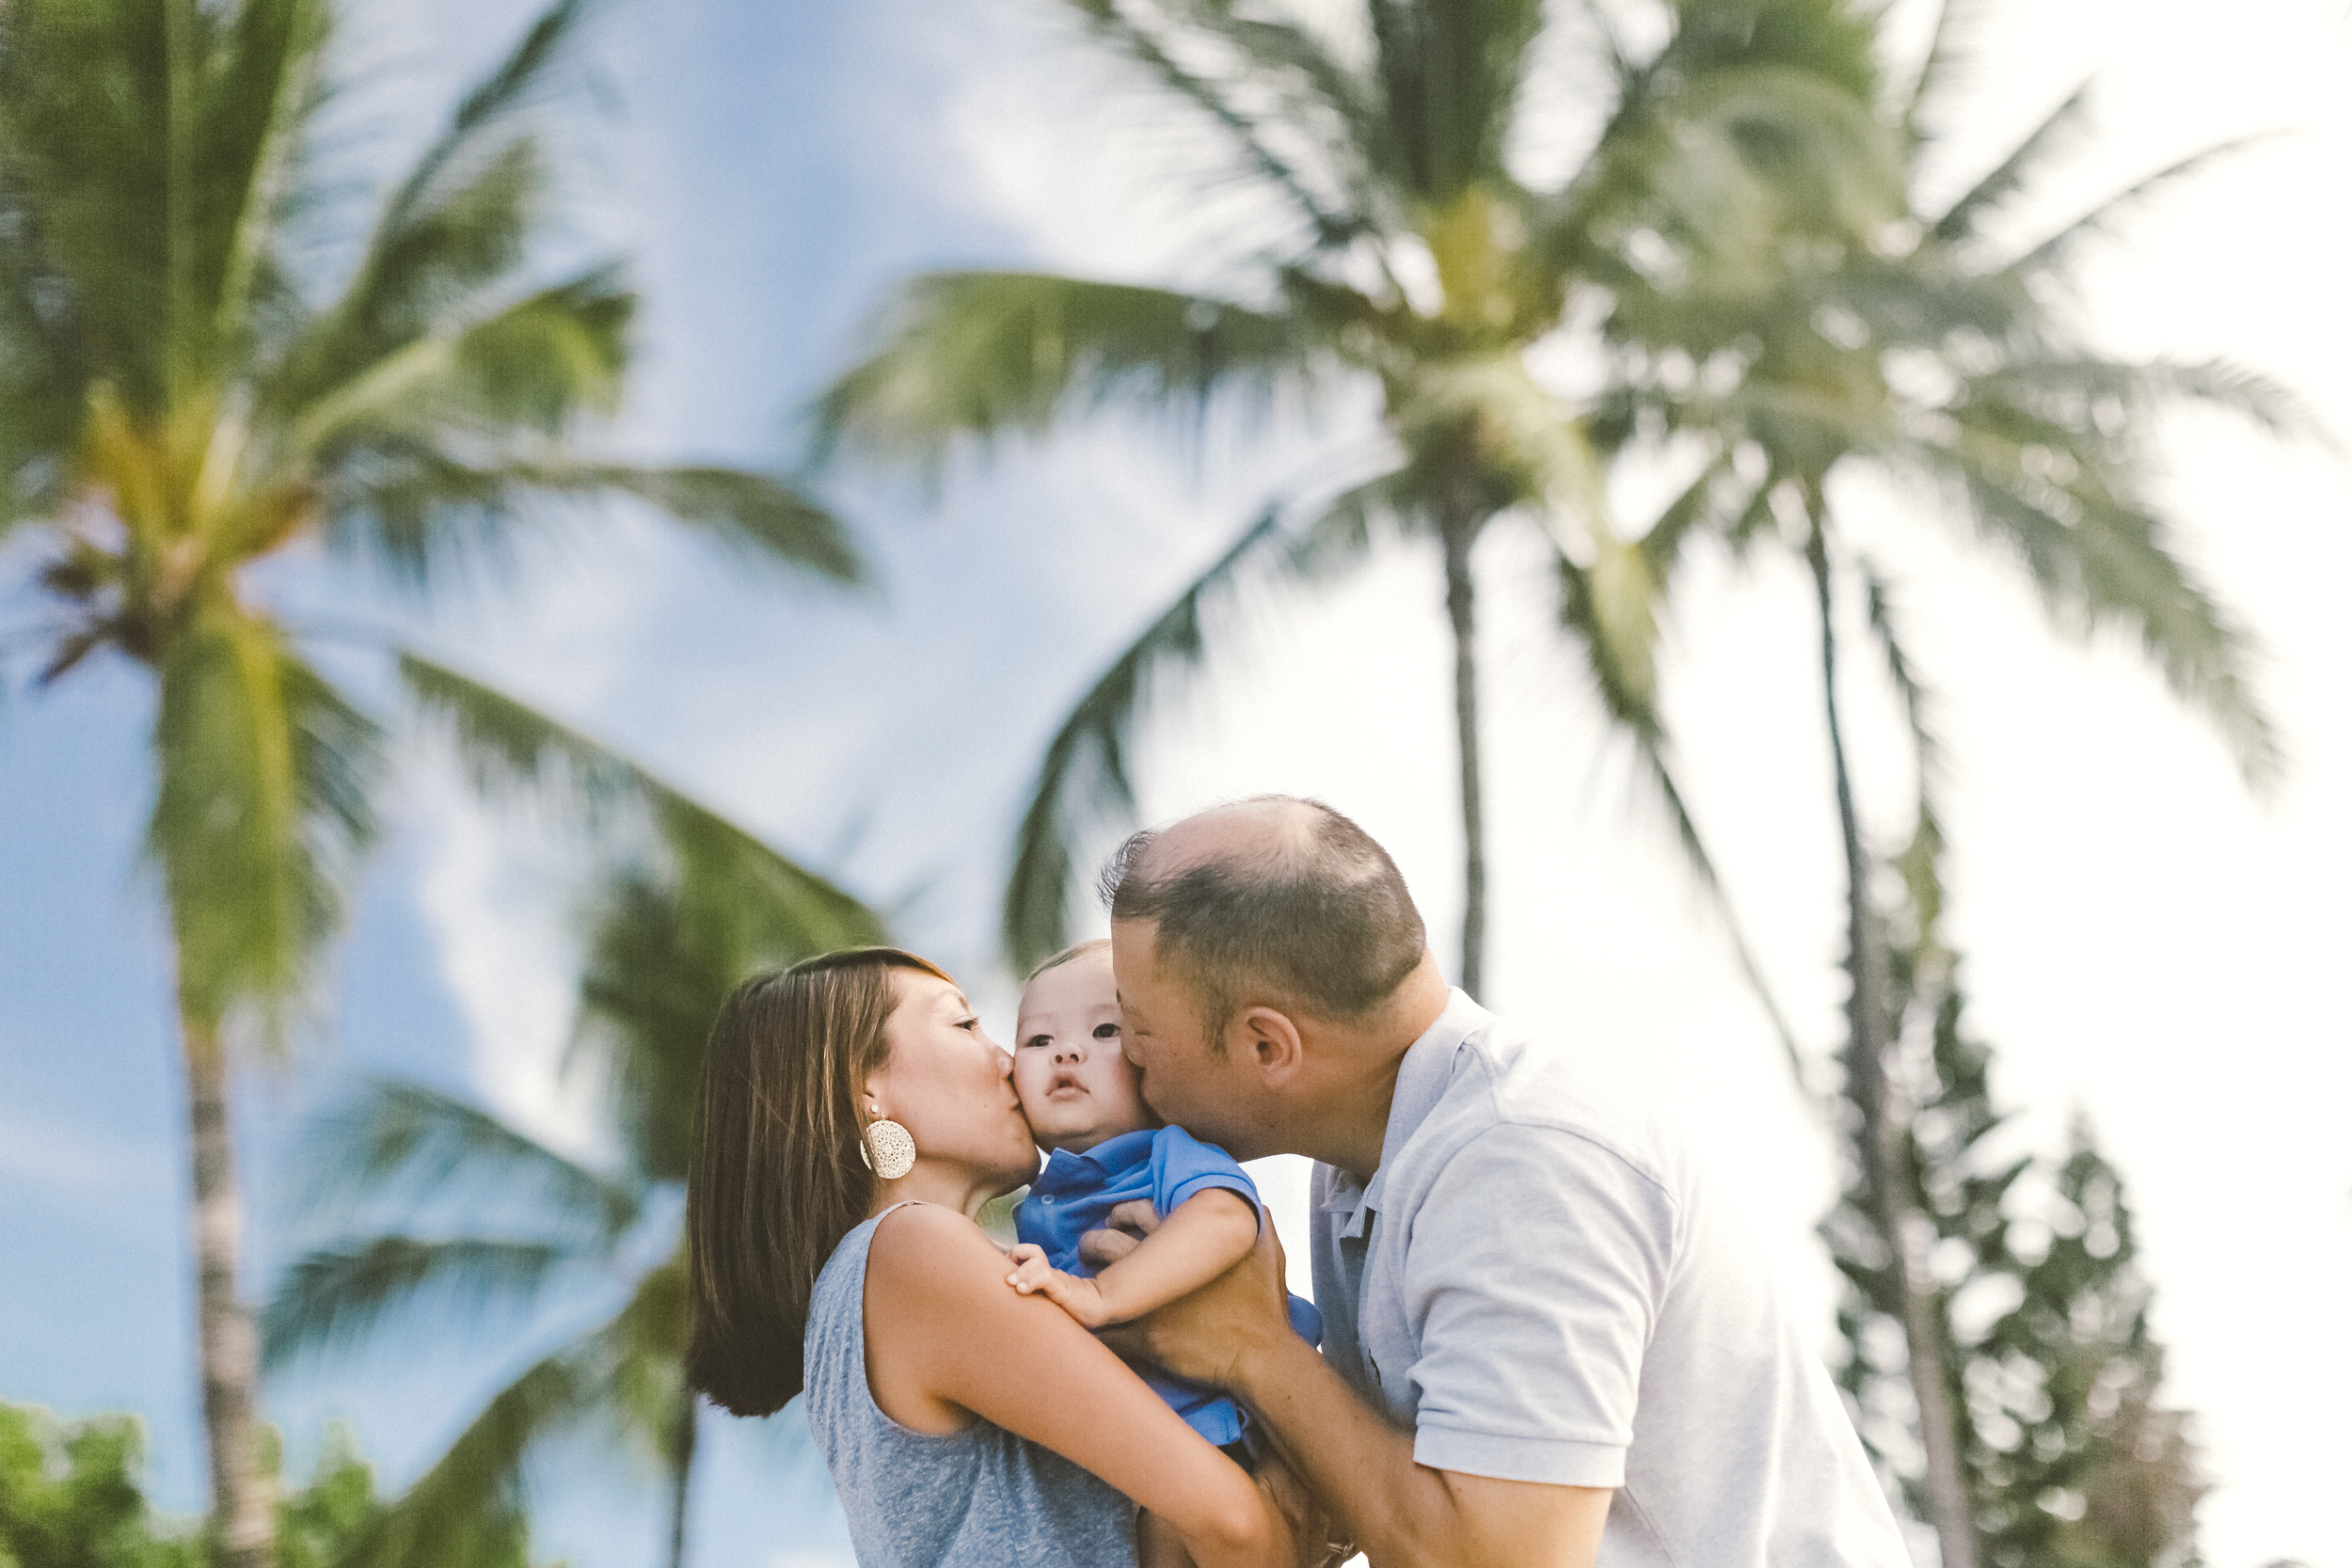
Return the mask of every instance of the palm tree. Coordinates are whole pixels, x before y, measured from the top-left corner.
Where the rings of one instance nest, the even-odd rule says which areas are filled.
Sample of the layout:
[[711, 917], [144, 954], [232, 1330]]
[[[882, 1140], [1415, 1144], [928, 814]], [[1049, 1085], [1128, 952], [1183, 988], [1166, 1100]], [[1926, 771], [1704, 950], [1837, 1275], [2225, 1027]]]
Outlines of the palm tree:
[[914, 278], [891, 300], [879, 347], [836, 382], [819, 406], [820, 446], [938, 469], [954, 449], [1045, 432], [1073, 415], [1122, 403], [1188, 420], [1217, 396], [1266, 403], [1350, 384], [1378, 388], [1380, 462], [1299, 520], [1279, 505], [1241, 533], [1088, 691], [1051, 742], [1021, 827], [1002, 918], [1009, 951], [1025, 961], [1064, 941], [1073, 844], [1101, 812], [1132, 813], [1127, 740], [1154, 679], [1201, 656], [1206, 609], [1266, 576], [1321, 576], [1361, 560], [1386, 528], [1434, 543], [1453, 642], [1465, 895], [1459, 980], [1474, 993], [1483, 984], [1486, 904], [1472, 554], [1489, 525], [1504, 519], [1544, 539], [1557, 563], [1557, 616], [1619, 730], [1630, 738], [1703, 876], [1712, 877], [1670, 772], [1651, 657], [1658, 587], [1646, 549], [1613, 524], [1583, 404], [1539, 381], [1526, 356], [1608, 296], [1649, 290], [1658, 257], [1694, 247], [1729, 264], [1803, 232], [1850, 233], [1892, 214], [1892, 159], [1870, 115], [1872, 26], [1836, 0], [1678, 0], [1661, 8], [1668, 40], [1644, 56], [1619, 46], [1597, 7], [1581, 21], [1600, 59], [1607, 111], [1573, 172], [1561, 181], [1523, 182], [1505, 155], [1541, 112], [1527, 87], [1546, 29], [1540, 0], [1366, 0], [1367, 64], [1306, 27], [1208, 0], [1072, 0], [1097, 36], [1202, 119], [1287, 225], [1266, 235], [1269, 259], [1230, 296], [1022, 273], [949, 272]]
[[[1848, 895], [1848, 1094], [1860, 1110], [1854, 1153], [1902, 1310], [1927, 1467], [1923, 1489], [1947, 1568], [1975, 1568], [1977, 1542], [1967, 1502], [1944, 1311], [1925, 1257], [1933, 1227], [1913, 1209], [1901, 1168], [1911, 1116], [1890, 1079], [1889, 1051], [1901, 1018], [1888, 983], [1887, 912], [1875, 907], [1869, 885], [1879, 863], [1857, 812], [1839, 690], [1841, 583], [1855, 583], [1880, 660], [1905, 710], [1919, 781], [1910, 844], [1899, 853], [1923, 1018], [1933, 1017], [1946, 963], [1936, 940], [1944, 836], [1936, 792], [1942, 753], [1927, 684], [1899, 630], [1900, 587], [1841, 522], [1832, 501], [1835, 473], [1870, 467], [1947, 504], [1917, 515], [1965, 522], [1966, 537], [2019, 569], [2060, 630], [2126, 627], [2181, 700], [2213, 721], [2251, 784], [2266, 783], [2280, 764], [2274, 731], [2249, 684], [2247, 638], [2173, 549], [2170, 529], [2147, 494], [2150, 421], [2169, 404], [2201, 402], [2249, 417], [2275, 434], [2312, 428], [2288, 394], [2228, 363], [2118, 362], [2087, 347], [2053, 302], [2071, 297], [2080, 242], [2228, 149], [2211, 149], [2150, 175], [2028, 245], [2003, 245], [1998, 222], [2083, 122], [2088, 96], [2078, 88], [1958, 199], [1931, 206], [1923, 191], [1937, 146], [1932, 128], [1970, 6], [1947, 5], [1922, 68], [1887, 112], [1909, 168], [1910, 219], [1866, 245], [1791, 249], [1768, 282], [1695, 269], [1672, 287], [1631, 297], [1610, 324], [1622, 357], [1607, 430], [1624, 433], [1645, 413], [1660, 426], [1705, 438], [1708, 499], [1647, 539], [1661, 579], [1670, 581], [1684, 543], [1711, 527], [1739, 552], [1782, 544], [1794, 548], [1814, 586], [1812, 611]], [[1719, 391], [1691, 395], [1692, 372]]]
[[691, 1326], [684, 1249], [673, 1207], [653, 1201], [684, 1186], [703, 1048], [725, 995], [749, 973], [834, 947], [882, 940], [881, 924], [860, 905], [739, 830], [559, 726], [444, 675], [434, 689], [475, 762], [507, 783], [559, 774], [607, 808], [625, 803], [647, 831], [623, 834], [649, 846], [605, 875], [595, 903], [570, 1067], [600, 1079], [619, 1156], [609, 1169], [589, 1168], [450, 1095], [406, 1083], [376, 1082], [320, 1128], [305, 1201], [311, 1218], [346, 1230], [294, 1265], [263, 1318], [264, 1359], [272, 1366], [381, 1335], [425, 1304], [525, 1310], [562, 1292], [619, 1284], [626, 1296], [614, 1315], [543, 1353], [479, 1412], [445, 1455], [389, 1513], [369, 1544], [365, 1568], [402, 1568], [440, 1561], [455, 1524], [503, 1515], [531, 1446], [555, 1433], [593, 1425], [653, 1456], [669, 1480], [667, 1564], [681, 1568], [697, 1432], [697, 1403], [682, 1370]]
[[585, 421], [618, 405], [634, 298], [611, 261], [551, 277], [536, 262], [549, 182], [532, 118], [581, 7], [563, 0], [540, 17], [369, 216], [351, 212], [354, 263], [339, 278], [315, 276], [341, 215], [315, 144], [333, 10], [328, 0], [11, 0], [0, 9], [0, 531], [48, 619], [0, 630], [0, 645], [37, 644], [46, 687], [103, 654], [122, 657], [153, 677], [155, 800], [146, 846], [167, 913], [188, 1091], [203, 1405], [217, 1537], [237, 1568], [269, 1558], [272, 1507], [254, 1431], [255, 1343], [234, 1283], [240, 1208], [226, 1110], [231, 1039], [271, 1044], [341, 916], [350, 869], [370, 842], [380, 727], [304, 657], [301, 635], [255, 593], [250, 568], [314, 544], [382, 562], [419, 590], [513, 547], [517, 513], [537, 498], [631, 495], [755, 554], [840, 579], [856, 569], [837, 525], [796, 491], [755, 473], [608, 461], [575, 447]]

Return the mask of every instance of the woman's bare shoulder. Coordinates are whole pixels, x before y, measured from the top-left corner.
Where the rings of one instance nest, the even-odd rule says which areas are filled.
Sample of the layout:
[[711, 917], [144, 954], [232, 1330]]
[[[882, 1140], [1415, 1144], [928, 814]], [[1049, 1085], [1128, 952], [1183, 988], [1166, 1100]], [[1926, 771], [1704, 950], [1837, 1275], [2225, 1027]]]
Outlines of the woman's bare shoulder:
[[878, 1272], [887, 1283], [922, 1286], [928, 1291], [976, 1292], [992, 1286], [1001, 1290], [1006, 1265], [1004, 1256], [977, 1223], [951, 1209], [928, 1203], [909, 1203], [888, 1212], [877, 1227], [869, 1254], [869, 1278]]

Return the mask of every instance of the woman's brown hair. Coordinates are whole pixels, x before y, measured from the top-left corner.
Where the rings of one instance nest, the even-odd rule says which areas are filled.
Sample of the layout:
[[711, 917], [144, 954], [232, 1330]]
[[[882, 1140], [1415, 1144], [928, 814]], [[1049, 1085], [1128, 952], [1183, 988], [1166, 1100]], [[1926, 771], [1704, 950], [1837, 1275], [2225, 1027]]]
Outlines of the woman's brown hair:
[[729, 996], [713, 1028], [703, 1071], [688, 1185], [687, 1233], [694, 1325], [685, 1366], [689, 1383], [737, 1416], [771, 1415], [803, 1387], [803, 1336], [814, 1283], [838, 1243], [866, 1216], [878, 1180], [864, 1157], [863, 1084], [888, 1059], [883, 1027], [895, 1003], [894, 970], [950, 978], [933, 963], [896, 948], [869, 947], [837, 951], [747, 980]]

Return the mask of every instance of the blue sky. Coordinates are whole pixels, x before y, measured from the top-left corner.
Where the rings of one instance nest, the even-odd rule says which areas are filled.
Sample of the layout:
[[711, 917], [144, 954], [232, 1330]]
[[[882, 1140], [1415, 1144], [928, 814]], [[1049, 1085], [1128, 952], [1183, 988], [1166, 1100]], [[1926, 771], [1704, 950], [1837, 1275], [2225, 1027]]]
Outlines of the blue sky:
[[[1959, 752], [1954, 916], [2007, 1094], [2045, 1129], [2087, 1104], [2134, 1187], [2181, 1401], [2201, 1411], [2222, 1490], [2206, 1509], [2211, 1560], [2352, 1562], [2309, 1388], [2352, 1391], [2337, 1315], [2352, 1278], [2352, 1171], [2339, 1131], [2352, 1035], [2335, 1011], [2352, 847], [2337, 807], [2352, 781], [2341, 698], [2352, 641], [2322, 586], [2347, 580], [2352, 489], [2331, 463], [2189, 424], [2164, 442], [2193, 551], [2270, 642], [2269, 688], [2300, 764], [2281, 798], [2258, 809], [2121, 647], [2052, 639], [2001, 576], [1931, 543], [1901, 558], [1933, 594], [1915, 608]], [[606, 737], [892, 911], [901, 935], [967, 977], [999, 1034], [1010, 1023], [991, 918], [1011, 818], [1046, 735], [1095, 669], [1245, 520], [1262, 496], [1361, 449], [1346, 409], [1251, 440], [1223, 428], [1193, 463], [1151, 431], [1117, 423], [952, 476], [940, 505], [895, 483], [837, 482], [878, 569], [873, 592], [849, 598], [751, 576], [628, 515], [548, 550], [513, 590], [469, 594], [427, 619], [323, 562], [293, 562], [266, 584], [285, 603], [379, 620]], [[1232, 269], [1182, 174], [1191, 153], [1065, 41], [1047, 5], [607, 0], [588, 48], [619, 108], [567, 152], [583, 198], [580, 244], [625, 244], [646, 293], [642, 371], [620, 438], [647, 453], [770, 464], [793, 452], [793, 412], [843, 359], [887, 280], [922, 265], [1045, 264], [1131, 277], [1221, 277]], [[135, 859], [146, 800], [139, 684], [105, 666], [0, 711], [0, 1396], [149, 1420], [160, 1501], [199, 1507], [178, 1105], [164, 948]], [[1987, 30], [1980, 148], [2011, 135], [2090, 67], [2107, 75], [2104, 137], [2055, 209], [2214, 135], [2289, 121], [2310, 131], [2181, 195], [2097, 262], [2090, 309], [2118, 347], [2238, 354], [2291, 378], [2352, 431], [2342, 215], [2320, 201], [2352, 154], [2341, 19], [2317, 0], [2257, 0], [2219, 37], [2195, 8], [2082, 1]], [[1810, 1230], [1830, 1180], [1821, 1143], [1701, 909], [1547, 643], [1507, 536], [1482, 554], [1498, 856], [1494, 994], [1502, 1007], [1613, 1036], [1660, 1065], [1703, 1138], [1742, 1173], [1801, 1297], [1826, 1300]], [[553, 1071], [566, 1025], [576, 880], [560, 843], [474, 806], [431, 746], [403, 763], [322, 1017], [290, 1065], [246, 1076], [237, 1109], [252, 1205], [249, 1292], [287, 1259], [302, 1119], [358, 1070], [395, 1071], [465, 1092], [592, 1158], [598, 1131]], [[1438, 932], [1457, 919], [1441, 629], [1427, 562], [1395, 550], [1323, 599], [1262, 607], [1250, 648], [1168, 705], [1144, 748], [1147, 816], [1268, 787], [1322, 793], [1391, 842]], [[1807, 684], [1802, 585], [1723, 569], [1699, 585], [1666, 667], [1699, 805], [1768, 966], [1813, 1050], [1835, 1037], [1836, 859]], [[447, 1324], [380, 1360], [288, 1376], [267, 1393], [301, 1465], [337, 1415], [394, 1482], [410, 1476], [506, 1375], [611, 1301], [587, 1290], [530, 1324]], [[349, 58], [375, 73], [345, 109], [386, 168], [532, 12], [516, 0], [405, 0], [361, 9]], [[717, 1419], [695, 1520], [701, 1562], [846, 1561], [821, 1476], [791, 1434]], [[659, 1499], [644, 1475], [574, 1452], [548, 1465], [539, 1550], [599, 1568], [651, 1557]], [[1904, 791], [1890, 726], [1858, 715], [1867, 809], [1894, 825]], [[1906, 499], [1857, 497], [1900, 534]]]

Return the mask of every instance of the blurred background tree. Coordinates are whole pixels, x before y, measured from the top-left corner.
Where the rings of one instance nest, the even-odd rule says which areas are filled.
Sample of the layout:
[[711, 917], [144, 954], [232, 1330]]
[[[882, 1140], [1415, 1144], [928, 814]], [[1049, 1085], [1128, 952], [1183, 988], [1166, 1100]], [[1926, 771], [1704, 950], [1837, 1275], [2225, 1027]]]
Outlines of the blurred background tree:
[[[10, 1568], [205, 1568], [215, 1559], [202, 1522], [164, 1519], [152, 1513], [143, 1493], [143, 1433], [135, 1418], [113, 1416], [62, 1424], [41, 1410], [0, 1403], [0, 1562]], [[367, 1550], [389, 1510], [375, 1495], [372, 1469], [354, 1452], [346, 1431], [332, 1428], [309, 1486], [276, 1500], [275, 1568], [352, 1568], [378, 1561]], [[452, 1568], [528, 1568], [527, 1528], [519, 1513], [508, 1512], [436, 1560]]]
[[1872, 25], [1837, 0], [1683, 0], [1658, 8], [1664, 41], [1644, 54], [1621, 44], [1597, 8], [1561, 13], [1550, 24], [1598, 63], [1597, 131], [1561, 177], [1530, 185], [1510, 162], [1540, 103], [1528, 76], [1550, 43], [1538, 0], [1367, 1], [1365, 64], [1311, 28], [1256, 10], [1180, 0], [1071, 0], [1098, 38], [1155, 83], [1168, 115], [1195, 120], [1221, 141], [1220, 175], [1254, 183], [1266, 197], [1265, 259], [1233, 293], [1200, 293], [1034, 274], [941, 272], [910, 280], [887, 303], [876, 350], [834, 383], [820, 409], [826, 447], [938, 473], [950, 455], [1120, 404], [1193, 424], [1213, 402], [1258, 409], [1369, 386], [1381, 406], [1375, 470], [1294, 521], [1278, 506], [1244, 531], [1089, 689], [1051, 743], [1024, 818], [1004, 908], [1004, 938], [1017, 968], [1064, 943], [1073, 847], [1102, 817], [1133, 813], [1127, 740], [1155, 675], [1200, 657], [1204, 607], [1268, 576], [1327, 577], [1364, 559], [1383, 527], [1433, 543], [1452, 631], [1465, 902], [1457, 981], [1475, 995], [1484, 986], [1486, 906], [1472, 551], [1488, 524], [1508, 517], [1547, 542], [1556, 569], [1556, 616], [1619, 734], [1630, 738], [1702, 878], [1713, 873], [1673, 776], [1653, 668], [1660, 584], [1644, 545], [1609, 514], [1605, 470], [1585, 429], [1591, 404], [1539, 379], [1526, 356], [1535, 345], [1589, 333], [1593, 309], [1650, 285], [1636, 255], [1664, 233], [1733, 267], [1811, 232], [1860, 239], [1894, 214], [1894, 156], [1869, 109], [1876, 87]]
[[1905, 1112], [1883, 1067], [1899, 1019], [1872, 884], [1880, 850], [1858, 808], [1841, 696], [1840, 620], [1858, 620], [1909, 726], [1915, 777], [1915, 809], [1897, 864], [1908, 888], [1919, 964], [1934, 969], [1946, 828], [1937, 799], [1945, 760], [1927, 677], [1906, 646], [1901, 610], [1910, 589], [1833, 505], [1855, 469], [1872, 470], [1936, 504], [1906, 513], [2018, 569], [2054, 624], [2081, 641], [2106, 626], [2124, 628], [2178, 698], [2215, 724], [2250, 785], [2273, 783], [2281, 763], [2274, 726], [2255, 694], [2249, 638], [2178, 550], [2177, 531], [2153, 501], [2156, 422], [2180, 405], [2214, 406], [2276, 435], [2312, 433], [2313, 421], [2284, 389], [2233, 363], [2113, 359], [2088, 344], [2075, 309], [2081, 245], [2151, 197], [2233, 150], [2224, 144], [2178, 159], [2021, 245], [2010, 230], [2085, 131], [2090, 87], [2081, 85], [1956, 197], [1931, 197], [1950, 176], [1944, 144], [1968, 117], [1953, 78], [1984, 5], [1958, 0], [1939, 8], [1925, 59], [1880, 111], [1905, 161], [1906, 219], [1840, 240], [1822, 231], [1725, 265], [1703, 246], [1674, 246], [1645, 290], [1625, 292], [1606, 325], [1619, 365], [1596, 431], [1612, 452], [1697, 436], [1699, 503], [1667, 515], [1643, 543], [1668, 593], [1690, 539], [1715, 536], [1742, 559], [1757, 547], [1791, 549], [1813, 582], [1820, 682], [1847, 887], [1848, 1038], [1842, 1053], [1856, 1154], [1903, 1299], [1926, 1474], [1912, 1495], [1939, 1533], [1946, 1568], [1975, 1563], [1962, 1415], [1932, 1370], [1947, 1361], [1919, 1222], [1899, 1172]]
[[585, 1430], [651, 1458], [667, 1481], [667, 1568], [682, 1568], [697, 1438], [698, 1402], [683, 1375], [691, 1325], [680, 1214], [707, 1037], [727, 994], [749, 974], [834, 948], [882, 941], [882, 923], [847, 895], [801, 870], [746, 833], [538, 717], [477, 690], [451, 712], [470, 754], [504, 786], [548, 785], [606, 809], [633, 795], [633, 832], [605, 824], [609, 854], [640, 844], [605, 872], [588, 912], [589, 943], [567, 1069], [593, 1076], [620, 1156], [609, 1169], [592, 1169], [451, 1096], [414, 1084], [377, 1082], [318, 1127], [304, 1220], [342, 1233], [293, 1266], [262, 1321], [268, 1364], [389, 1338], [437, 1307], [478, 1332], [492, 1310], [513, 1323], [548, 1303], [619, 1288], [619, 1310], [540, 1354], [487, 1403], [385, 1522], [375, 1568], [421, 1568], [445, 1560], [447, 1535], [516, 1506], [525, 1459], [550, 1436]]
[[[1847, 1354], [1837, 1377], [1859, 1409], [1864, 1440], [1920, 1516], [1932, 1519], [1924, 1466], [1910, 1456], [1916, 1434], [1915, 1296], [1924, 1293], [1939, 1327], [1937, 1382], [1953, 1415], [1973, 1548], [1994, 1568], [2184, 1568], [2198, 1561], [2194, 1510], [2205, 1489], [2185, 1416], [2158, 1403], [2165, 1353], [2148, 1325], [2150, 1289], [2137, 1269], [2132, 1220], [2120, 1175], [2099, 1153], [2087, 1117], [2077, 1113], [2061, 1157], [2019, 1150], [2011, 1117], [1996, 1108], [1989, 1080], [1994, 1053], [1965, 1029], [1965, 993], [1954, 983], [1922, 990], [1909, 950], [1897, 946], [1890, 974], [1902, 1025], [1888, 1051], [1887, 1074], [1901, 1112], [1892, 1173], [1931, 1231], [1924, 1281], [1899, 1269], [1883, 1226], [1878, 1180], [1850, 1160], [1848, 1191], [1822, 1230], [1848, 1287], [1838, 1316]], [[1851, 1082], [1844, 1097], [1850, 1126], [1866, 1115]]]
[[[324, 675], [249, 579], [253, 567], [311, 542], [378, 563], [419, 593], [514, 550], [523, 508], [555, 496], [630, 495], [754, 555], [840, 580], [856, 571], [842, 531], [821, 509], [779, 481], [730, 468], [642, 466], [581, 452], [575, 438], [620, 404], [634, 300], [611, 260], [547, 277], [549, 168], [534, 121], [581, 5], [563, 0], [538, 18], [371, 215], [335, 200], [316, 146], [333, 12], [326, 0], [14, 0], [0, 10], [0, 539], [16, 535], [55, 619], [36, 630], [47, 686], [102, 654], [126, 658], [153, 679], [155, 801], [147, 846], [169, 920], [188, 1098], [200, 1370], [215, 1529], [234, 1568], [269, 1560], [274, 1517], [254, 1427], [255, 1344], [235, 1281], [242, 1221], [227, 1111], [230, 1044], [280, 1040], [371, 838], [382, 758], [380, 725]], [[358, 261], [342, 278], [311, 277], [301, 261], [321, 239], [350, 239]]]

